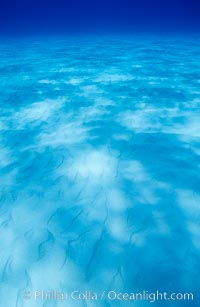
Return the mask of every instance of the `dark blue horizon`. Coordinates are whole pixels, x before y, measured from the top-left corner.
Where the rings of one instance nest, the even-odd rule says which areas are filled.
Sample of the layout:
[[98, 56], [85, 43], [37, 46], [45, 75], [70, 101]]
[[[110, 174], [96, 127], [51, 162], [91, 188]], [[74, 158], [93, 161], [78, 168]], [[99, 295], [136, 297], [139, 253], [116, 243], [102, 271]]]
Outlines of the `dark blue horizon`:
[[66, 32], [70, 33], [75, 32], [159, 32], [199, 32], [200, 28], [200, 4], [196, 1], [191, 1], [169, 0], [164, 2], [156, 0], [114, 0], [101, 1], [97, 0], [57, 0], [30, 1], [20, 0], [4, 0], [0, 2], [1, 6], [0, 13], [0, 33], [43, 33]]

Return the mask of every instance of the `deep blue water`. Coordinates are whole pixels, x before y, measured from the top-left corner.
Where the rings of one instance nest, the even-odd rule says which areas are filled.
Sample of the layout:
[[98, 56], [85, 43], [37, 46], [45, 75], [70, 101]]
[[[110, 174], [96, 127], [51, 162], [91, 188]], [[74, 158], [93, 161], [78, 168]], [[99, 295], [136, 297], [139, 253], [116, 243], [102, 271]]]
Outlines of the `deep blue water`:
[[200, 32], [200, 2], [196, 0], [107, 0], [0, 0], [0, 33], [26, 33], [28, 36], [32, 32], [37, 34], [43, 32], [48, 34], [53, 33], [57, 33], [90, 32], [94, 33], [111, 31], [111, 33], [116, 32], [134, 32], [136, 33], [145, 31], [158, 32], [171, 32], [175, 33], [180, 32], [184, 33], [188, 31], [195, 32]]
[[[120, 37], [54, 37], [42, 39], [18, 39], [14, 41], [0, 40], [0, 113], [1, 117], [0, 162], [1, 167], [0, 212], [0, 306], [14, 307], [65, 306], [107, 306], [198, 306], [200, 293], [200, 110], [200, 40], [198, 36], [175, 36], [129, 37], [124, 35]], [[195, 301], [157, 302], [152, 304], [148, 302], [76, 301], [67, 302], [23, 300], [23, 291], [42, 291], [54, 290], [69, 292], [75, 290], [82, 291], [86, 289], [99, 292], [111, 290], [126, 292], [143, 291], [193, 292], [195, 296]]]

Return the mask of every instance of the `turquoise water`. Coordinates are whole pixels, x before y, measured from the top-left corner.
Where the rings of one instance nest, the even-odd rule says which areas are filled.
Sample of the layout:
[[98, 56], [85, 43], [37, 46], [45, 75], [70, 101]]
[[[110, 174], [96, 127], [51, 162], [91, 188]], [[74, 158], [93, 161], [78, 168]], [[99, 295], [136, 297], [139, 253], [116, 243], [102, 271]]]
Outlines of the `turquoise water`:
[[[0, 175], [1, 188], [0, 193], [0, 269], [1, 275], [0, 306], [14, 307], [57, 306], [137, 306], [198, 306], [200, 291], [200, 145], [200, 41], [198, 37], [121, 37], [115, 38], [107, 37], [32, 39], [21, 39], [14, 42], [2, 40], [0, 44], [0, 112], [1, 116], [0, 161], [1, 170]], [[88, 290], [100, 293], [111, 290], [126, 293], [146, 291], [191, 292], [195, 295], [194, 301], [156, 301], [152, 303], [145, 301], [78, 300], [70, 299], [63, 303], [58, 300], [23, 299], [24, 291], [34, 292], [42, 290], [70, 292]]]

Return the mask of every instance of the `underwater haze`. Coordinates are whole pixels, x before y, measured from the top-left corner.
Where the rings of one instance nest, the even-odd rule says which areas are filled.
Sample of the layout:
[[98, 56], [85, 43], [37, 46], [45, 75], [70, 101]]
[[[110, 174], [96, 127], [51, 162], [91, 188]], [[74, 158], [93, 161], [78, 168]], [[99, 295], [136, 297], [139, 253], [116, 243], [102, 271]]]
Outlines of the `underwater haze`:
[[1, 1], [0, 22], [0, 236], [0, 307], [114, 307], [137, 306], [198, 307], [200, 299], [200, 69], [199, 3], [190, 1], [159, 2], [155, 1], [67, 1], [9, 1]]
[[39, 34], [43, 32], [48, 34], [57, 33], [72, 33], [77, 32], [85, 33], [90, 32], [94, 33], [99, 32], [118, 32], [142, 32], [146, 31], [157, 32], [199, 32], [200, 28], [200, 2], [197, 0], [169, 0], [165, 1], [161, 0], [0, 0], [0, 33], [18, 33], [30, 35], [30, 33]]

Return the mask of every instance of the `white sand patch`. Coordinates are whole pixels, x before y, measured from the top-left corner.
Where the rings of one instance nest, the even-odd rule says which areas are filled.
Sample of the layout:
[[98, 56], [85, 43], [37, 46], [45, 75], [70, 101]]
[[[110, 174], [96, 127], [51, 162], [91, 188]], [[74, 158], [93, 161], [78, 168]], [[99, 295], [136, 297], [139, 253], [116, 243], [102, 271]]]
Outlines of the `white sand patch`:
[[49, 84], [54, 85], [59, 83], [59, 82], [55, 80], [50, 80], [46, 79], [44, 80], [40, 80], [39, 83], [42, 84]]
[[61, 97], [55, 100], [51, 99], [47, 99], [43, 101], [37, 102], [34, 103], [27, 107], [22, 109], [18, 113], [14, 113], [15, 121], [17, 121], [19, 125], [19, 127], [21, 127], [29, 123], [46, 121], [52, 116], [60, 110], [60, 109], [64, 104], [66, 102], [66, 98], [65, 97]]

